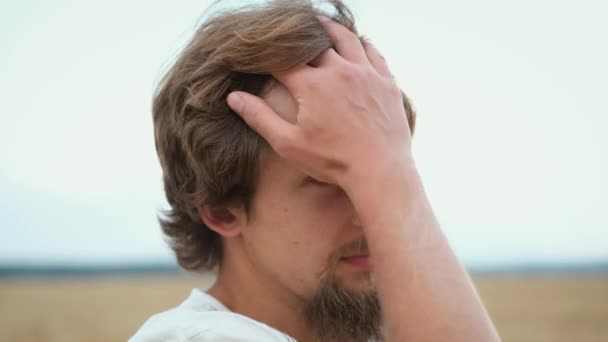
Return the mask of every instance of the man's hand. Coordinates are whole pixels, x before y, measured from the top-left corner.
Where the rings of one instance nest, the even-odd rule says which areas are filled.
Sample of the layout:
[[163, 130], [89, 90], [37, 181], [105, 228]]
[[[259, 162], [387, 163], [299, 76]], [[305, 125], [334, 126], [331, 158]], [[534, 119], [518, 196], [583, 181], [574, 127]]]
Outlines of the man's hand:
[[455, 257], [436, 220], [411, 156], [411, 139], [400, 93], [384, 60], [370, 44], [362, 44], [355, 35], [337, 23], [324, 20], [323, 25], [334, 41], [335, 49], [328, 49], [311, 63], [274, 76], [290, 91], [299, 106], [295, 123], [286, 122], [260, 98], [244, 93], [229, 94], [228, 103], [248, 124], [265, 138], [277, 153], [314, 177], [337, 185], [344, 189], [361, 221], [369, 247], [386, 327], [386, 341], [500, 341], [468, 275]]
[[381, 173], [397, 166], [405, 166], [411, 157], [411, 137], [401, 95], [383, 58], [370, 43], [362, 44], [356, 35], [341, 25], [321, 16], [321, 21], [336, 46], [325, 51], [308, 65], [301, 65], [294, 69], [274, 75], [289, 91], [298, 104], [297, 123], [290, 123], [276, 113], [260, 98], [247, 93], [236, 92], [229, 95], [228, 103], [250, 126], [263, 136], [280, 156], [292, 162], [303, 171], [320, 180], [338, 185], [347, 191], [364, 177], [369, 178], [373, 172]]

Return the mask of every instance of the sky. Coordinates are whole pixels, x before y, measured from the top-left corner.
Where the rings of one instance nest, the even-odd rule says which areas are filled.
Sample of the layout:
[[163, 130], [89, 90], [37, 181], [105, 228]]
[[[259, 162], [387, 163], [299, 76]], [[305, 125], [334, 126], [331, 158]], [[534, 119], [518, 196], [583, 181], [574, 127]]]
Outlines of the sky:
[[[458, 256], [468, 265], [486, 266], [525, 263], [574, 263], [608, 259], [608, 135], [604, 133], [608, 124], [608, 62], [606, 2], [585, 0], [575, 2], [555, 1], [359, 1], [347, 1], [355, 12], [360, 32], [370, 38], [387, 60], [400, 86], [411, 97], [419, 116], [413, 143], [414, 156], [436, 216]], [[165, 206], [159, 167], [154, 148], [150, 104], [156, 83], [195, 28], [209, 1], [54, 1], [30, 0], [1, 4], [0, 23], [0, 263], [117, 263], [172, 262], [173, 256], [162, 237], [155, 215]]]

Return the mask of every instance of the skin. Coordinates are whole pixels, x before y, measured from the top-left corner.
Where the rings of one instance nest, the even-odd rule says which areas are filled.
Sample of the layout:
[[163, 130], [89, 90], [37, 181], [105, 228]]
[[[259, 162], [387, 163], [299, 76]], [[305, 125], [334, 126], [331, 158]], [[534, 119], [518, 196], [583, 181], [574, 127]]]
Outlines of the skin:
[[[315, 341], [310, 329], [302, 324], [304, 320], [302, 313], [303, 303], [313, 296], [319, 285], [321, 276], [329, 272], [346, 288], [356, 291], [366, 291], [374, 288], [370, 268], [356, 267], [339, 258], [345, 256], [370, 254], [365, 248], [359, 249], [364, 236], [360, 221], [349, 199], [340, 187], [313, 179], [271, 149], [265, 149], [262, 155], [256, 193], [253, 197], [248, 213], [243, 207], [232, 208], [222, 216], [214, 215], [209, 208], [200, 208], [199, 213], [208, 226], [223, 235], [224, 255], [217, 280], [208, 292], [225, 304], [229, 309], [270, 325], [301, 341]], [[265, 102], [282, 118], [293, 123], [296, 119], [297, 104], [285, 87], [277, 82], [264, 97]]]
[[[334, 22], [321, 18], [323, 25], [334, 41], [335, 49], [328, 49], [309, 65], [302, 65], [286, 72], [274, 74], [290, 95], [292, 103], [287, 106], [287, 94], [281, 92], [261, 98], [243, 92], [231, 93], [227, 102], [246, 122], [269, 142], [273, 151], [264, 157], [252, 216], [248, 218], [242, 208], [233, 208], [219, 220], [204, 208], [200, 210], [203, 219], [224, 237], [226, 249], [218, 280], [210, 292], [236, 311], [269, 324], [303, 341], [313, 341], [299, 314], [300, 299], [310, 294], [318, 283], [319, 272], [329, 266], [332, 255], [343, 246], [364, 237], [368, 243], [373, 270], [387, 329], [386, 341], [500, 341], [469, 276], [457, 260], [441, 231], [425, 192], [411, 152], [411, 138], [399, 91], [383, 58], [371, 44], [364, 44], [350, 31]], [[343, 285], [360, 290], [374, 286], [366, 272], [338, 262], [336, 273]], [[326, 184], [298, 187], [308, 174]]]

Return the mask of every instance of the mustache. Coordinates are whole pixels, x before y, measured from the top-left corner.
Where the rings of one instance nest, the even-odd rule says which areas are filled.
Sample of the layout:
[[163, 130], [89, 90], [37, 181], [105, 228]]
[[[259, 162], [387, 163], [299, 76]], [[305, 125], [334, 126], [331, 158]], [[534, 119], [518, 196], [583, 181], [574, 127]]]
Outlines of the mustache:
[[338, 260], [345, 256], [357, 254], [369, 254], [369, 251], [367, 241], [363, 236], [362, 238], [352, 241], [340, 247], [334, 254], [332, 259]]
[[330, 255], [328, 265], [319, 273], [320, 279], [326, 279], [331, 277], [338, 264], [340, 263], [340, 259], [344, 257], [349, 255], [364, 254], [369, 254], [368, 244], [364, 236], [360, 238], [352, 241], [343, 245]]

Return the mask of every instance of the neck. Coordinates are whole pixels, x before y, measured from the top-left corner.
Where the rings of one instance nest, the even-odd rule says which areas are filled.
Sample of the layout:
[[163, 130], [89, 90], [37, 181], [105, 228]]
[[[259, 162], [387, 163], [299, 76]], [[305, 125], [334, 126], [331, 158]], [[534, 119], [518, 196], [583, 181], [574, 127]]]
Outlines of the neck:
[[301, 299], [284, 287], [257, 271], [248, 258], [244, 257], [235, 258], [240, 254], [226, 251], [220, 267], [216, 281], [207, 292], [220, 301], [230, 310], [270, 326], [302, 342], [315, 340], [311, 329], [305, 324], [306, 320], [302, 312], [302, 306]]

